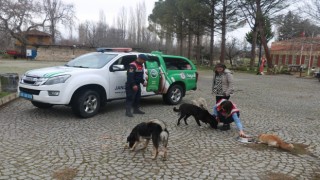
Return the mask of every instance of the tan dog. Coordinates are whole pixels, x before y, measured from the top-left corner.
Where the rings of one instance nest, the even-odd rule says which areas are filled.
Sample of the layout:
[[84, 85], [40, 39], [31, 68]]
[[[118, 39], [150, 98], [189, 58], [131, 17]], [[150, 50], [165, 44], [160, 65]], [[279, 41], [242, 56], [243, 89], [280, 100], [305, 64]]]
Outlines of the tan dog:
[[280, 148], [284, 150], [290, 151], [293, 150], [294, 147], [293, 144], [291, 144], [287, 143], [280, 139], [277, 135], [271, 134], [260, 134], [258, 137], [258, 142], [266, 144], [268, 144], [268, 146], [276, 147]]
[[208, 108], [207, 107], [207, 103], [205, 99], [201, 97], [200, 98], [192, 100], [192, 104], [197, 106], [203, 109], [207, 110]]

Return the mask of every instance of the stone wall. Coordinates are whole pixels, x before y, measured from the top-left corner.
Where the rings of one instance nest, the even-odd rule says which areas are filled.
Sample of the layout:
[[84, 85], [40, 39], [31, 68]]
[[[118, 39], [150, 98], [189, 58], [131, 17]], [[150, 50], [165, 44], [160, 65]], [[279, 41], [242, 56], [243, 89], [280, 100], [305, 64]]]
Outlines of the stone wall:
[[35, 59], [37, 60], [46, 61], [68, 61], [76, 57], [89, 52], [95, 52], [96, 50], [95, 48], [79, 47], [74, 48], [73, 46], [45, 46], [41, 47], [38, 47], [37, 50], [37, 55]]

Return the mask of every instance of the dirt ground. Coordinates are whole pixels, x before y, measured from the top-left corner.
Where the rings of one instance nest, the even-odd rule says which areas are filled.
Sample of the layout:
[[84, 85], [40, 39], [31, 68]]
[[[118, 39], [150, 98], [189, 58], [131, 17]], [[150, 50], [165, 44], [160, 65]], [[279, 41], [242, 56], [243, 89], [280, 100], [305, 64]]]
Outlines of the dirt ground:
[[23, 74], [27, 71], [33, 69], [45, 67], [55, 66], [62, 65], [63, 65], [67, 62], [54, 62], [31, 60], [23, 60], [5, 59], [0, 59], [0, 74], [9, 73], [17, 73], [21, 76]]

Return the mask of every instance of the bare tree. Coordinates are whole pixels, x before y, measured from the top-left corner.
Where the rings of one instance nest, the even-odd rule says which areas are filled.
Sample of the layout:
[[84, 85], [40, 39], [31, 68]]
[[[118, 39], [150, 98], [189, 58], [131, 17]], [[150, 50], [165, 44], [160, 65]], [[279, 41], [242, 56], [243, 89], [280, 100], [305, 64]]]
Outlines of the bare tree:
[[121, 32], [120, 38], [121, 40], [120, 44], [123, 45], [125, 44], [125, 40], [127, 35], [126, 36], [127, 26], [127, 13], [125, 7], [122, 7], [118, 15], [117, 22], [117, 27]]
[[42, 8], [39, 2], [35, 0], [0, 0], [0, 31], [4, 31], [10, 34], [14, 38], [21, 42], [21, 54], [25, 54], [26, 45], [28, 45], [28, 42], [26, 38], [26, 34], [31, 30], [39, 27], [43, 27], [48, 18], [49, 17], [41, 15], [44, 13]]
[[140, 3], [138, 3], [136, 7], [136, 20], [137, 32], [136, 30], [137, 38], [137, 44], [139, 47], [143, 39], [142, 38], [144, 35], [144, 30], [146, 30], [142, 27], [145, 27], [146, 23], [146, 7], [144, 2]]
[[91, 21], [86, 21], [86, 22], [79, 25], [79, 42], [83, 45], [85, 45], [91, 47], [97, 47], [98, 42], [97, 31], [97, 24], [95, 22]]
[[226, 43], [226, 55], [229, 60], [230, 60], [230, 64], [233, 65], [233, 59], [241, 54], [241, 51], [238, 44], [237, 45], [238, 40], [237, 39], [233, 37], [230, 41]]
[[309, 17], [310, 17], [310, 19], [314, 21], [318, 24], [320, 24], [320, 1], [318, 0], [307, 0], [309, 1], [304, 1], [304, 6], [300, 8], [299, 9]]
[[70, 28], [74, 25], [75, 13], [73, 4], [66, 4], [64, 3], [60, 0], [43, 0], [43, 5], [44, 11], [49, 19], [49, 25], [48, 23], [49, 29], [49, 31], [52, 37], [52, 43], [55, 44], [56, 40], [56, 34], [60, 34], [56, 26], [60, 23]]
[[134, 12], [132, 8], [130, 10], [130, 16], [129, 16], [130, 18], [128, 22], [128, 42], [131, 44], [135, 44], [136, 42], [137, 37], [136, 34], [137, 25], [135, 24], [137, 24], [136, 21], [137, 23], [136, 16], [135, 17]]
[[94, 35], [96, 40], [95, 46], [105, 46], [110, 45], [105, 43], [107, 43], [108, 35], [108, 31], [109, 27], [106, 22], [106, 17], [103, 10], [100, 10], [99, 15], [99, 21], [96, 26], [96, 34]]
[[256, 49], [258, 32], [256, 18], [256, 5], [254, 1], [252, 0], [248, 1], [246, 0], [242, 0], [238, 2], [244, 17], [250, 27], [252, 31], [252, 41], [253, 39], [251, 46], [250, 66], [250, 69], [253, 69], [254, 67], [255, 60], [256, 56]]
[[14, 47], [13, 46], [12, 41], [12, 39], [9, 33], [7, 32], [9, 31], [0, 31], [0, 51], [3, 50], [10, 48]]
[[227, 28], [230, 27], [231, 27], [231, 25], [237, 21], [236, 17], [237, 13], [237, 9], [236, 2], [235, 0], [222, 0], [222, 7], [220, 12], [221, 14], [220, 24], [221, 26], [221, 43], [220, 62], [223, 63], [224, 63], [226, 52], [226, 36]]
[[[272, 69], [272, 63], [270, 54], [265, 35], [265, 18], [267, 17], [271, 19], [272, 21], [278, 14], [279, 16], [279, 12], [288, 7], [288, 0], [239, 0], [239, 5], [241, 8], [243, 13], [246, 18], [247, 22], [250, 24], [253, 31], [253, 46], [255, 46], [256, 45], [257, 33], [259, 31], [261, 38], [261, 40], [267, 60], [268, 67]], [[254, 60], [255, 56], [254, 57], [255, 53], [255, 48], [252, 48], [252, 56], [252, 60]], [[290, 2], [292, 5], [295, 1], [296, 0], [291, 0]], [[251, 66], [254, 61], [252, 61], [251, 62]]]

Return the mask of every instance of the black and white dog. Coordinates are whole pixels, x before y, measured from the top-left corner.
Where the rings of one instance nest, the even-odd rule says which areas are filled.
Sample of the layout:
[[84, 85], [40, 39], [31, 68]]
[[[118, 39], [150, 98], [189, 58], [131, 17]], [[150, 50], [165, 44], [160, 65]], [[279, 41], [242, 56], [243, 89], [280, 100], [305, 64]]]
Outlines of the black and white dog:
[[175, 106], [173, 109], [175, 112], [179, 112], [180, 116], [178, 120], [177, 126], [178, 125], [180, 125], [180, 121], [183, 117], [186, 125], [188, 125], [187, 120], [188, 117], [193, 116], [195, 119], [198, 126], [201, 126], [200, 121], [205, 122], [203, 123], [210, 124], [210, 125], [212, 128], [217, 129], [218, 123], [216, 120], [215, 116], [211, 115], [208, 111], [209, 110], [204, 109], [192, 104], [184, 103], [179, 106], [179, 108], [178, 110]]
[[156, 159], [159, 152], [159, 145], [162, 144], [164, 148], [163, 159], [165, 160], [167, 157], [167, 149], [169, 134], [165, 123], [164, 122], [157, 119], [153, 119], [146, 122], [139, 123], [139, 124], [134, 127], [130, 134], [127, 138], [127, 142], [129, 145], [130, 150], [134, 151], [137, 145], [144, 139], [146, 140], [146, 141], [142, 149], [146, 149], [151, 138], [152, 139], [153, 145], [153, 155], [152, 159]]

